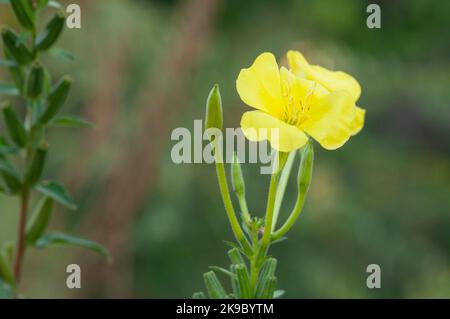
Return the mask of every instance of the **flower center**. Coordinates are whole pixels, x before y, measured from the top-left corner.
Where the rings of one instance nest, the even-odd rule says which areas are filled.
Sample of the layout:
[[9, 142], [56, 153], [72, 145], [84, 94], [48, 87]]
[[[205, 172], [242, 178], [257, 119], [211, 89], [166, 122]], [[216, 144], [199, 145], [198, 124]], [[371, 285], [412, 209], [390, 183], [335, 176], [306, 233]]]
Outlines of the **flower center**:
[[299, 126], [307, 120], [309, 119], [308, 111], [310, 110], [310, 98], [313, 94], [316, 86], [315, 83], [310, 86], [304, 96], [294, 95], [292, 91], [292, 84], [289, 80], [282, 84], [282, 95], [284, 102], [284, 106], [282, 114], [282, 121], [294, 126]]

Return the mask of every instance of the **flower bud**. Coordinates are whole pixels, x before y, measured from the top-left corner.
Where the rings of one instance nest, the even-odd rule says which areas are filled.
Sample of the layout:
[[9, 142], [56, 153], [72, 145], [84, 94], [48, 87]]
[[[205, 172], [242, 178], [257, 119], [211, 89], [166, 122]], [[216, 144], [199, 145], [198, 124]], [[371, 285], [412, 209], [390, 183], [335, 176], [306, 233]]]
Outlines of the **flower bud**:
[[38, 36], [36, 40], [36, 48], [39, 50], [47, 50], [52, 47], [52, 45], [56, 43], [64, 28], [65, 22], [65, 17], [63, 13], [59, 11], [52, 19], [47, 25], [45, 30], [40, 34]]
[[33, 55], [32, 53], [19, 38], [19, 36], [12, 30], [5, 27], [1, 29], [1, 34], [4, 45], [5, 55], [9, 58], [13, 59], [20, 65], [26, 65], [30, 63], [33, 59]]
[[243, 196], [245, 193], [245, 183], [241, 167], [238, 159], [236, 153], [234, 153], [233, 160], [233, 162], [231, 166], [231, 175], [232, 185], [234, 190], [238, 196]]
[[32, 67], [28, 76], [27, 83], [27, 87], [26, 91], [29, 98], [34, 99], [38, 98], [42, 93], [44, 88], [45, 78], [45, 73], [44, 69], [40, 63], [35, 63]]
[[65, 102], [68, 96], [72, 82], [71, 78], [68, 76], [64, 76], [55, 86], [51, 92], [48, 97], [47, 103], [47, 107], [46, 109], [38, 121], [42, 124], [49, 122], [59, 111]]
[[299, 191], [298, 196], [304, 197], [307, 192], [309, 188], [312, 176], [313, 165], [314, 157], [314, 152], [313, 147], [311, 142], [308, 142], [303, 148], [301, 161], [298, 174], [298, 185]]
[[33, 5], [31, 0], [10, 0], [10, 3], [15, 14], [17, 18], [21, 25], [27, 29], [31, 30], [34, 29], [35, 23], [35, 17], [34, 12]]
[[219, 88], [217, 84], [211, 90], [207, 100], [206, 109], [205, 125], [205, 129], [216, 128], [222, 130], [223, 123], [222, 104]]

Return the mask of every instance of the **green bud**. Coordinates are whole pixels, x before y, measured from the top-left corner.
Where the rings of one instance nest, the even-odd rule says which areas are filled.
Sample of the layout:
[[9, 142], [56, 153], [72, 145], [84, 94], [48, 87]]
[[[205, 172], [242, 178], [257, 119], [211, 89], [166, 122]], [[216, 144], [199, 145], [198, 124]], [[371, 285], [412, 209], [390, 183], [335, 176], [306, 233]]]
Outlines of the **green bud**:
[[218, 128], [216, 129], [222, 130], [223, 124], [222, 103], [219, 88], [217, 84], [211, 90], [207, 100], [206, 106], [205, 129], [214, 128]]
[[239, 297], [245, 299], [249, 299], [253, 297], [252, 294], [251, 290], [249, 277], [247, 269], [245, 265], [241, 264], [235, 266], [235, 270], [239, 287], [240, 295]]
[[13, 59], [20, 65], [27, 65], [32, 62], [33, 58], [33, 54], [19, 38], [15, 32], [8, 28], [4, 27], [1, 31], [2, 38], [4, 45], [5, 56]]
[[24, 28], [31, 30], [34, 29], [35, 23], [35, 17], [33, 7], [32, 0], [10, 0], [11, 5], [14, 12], [18, 20]]
[[238, 196], [244, 196], [245, 192], [245, 183], [242, 171], [241, 166], [237, 157], [236, 153], [234, 153], [233, 160], [233, 162], [231, 166], [231, 175], [232, 185], [234, 190]]
[[36, 150], [30, 162], [26, 172], [26, 176], [25, 180], [27, 185], [32, 186], [37, 182], [38, 182], [42, 174], [45, 164], [47, 153], [47, 147], [41, 147]]
[[313, 164], [314, 158], [314, 152], [312, 143], [308, 142], [303, 148], [301, 161], [300, 165], [297, 179], [298, 183], [299, 192], [298, 196], [304, 198], [309, 188], [312, 177]]
[[256, 298], [262, 298], [263, 295], [267, 293], [266, 291], [268, 286], [270, 285], [270, 281], [274, 276], [276, 270], [277, 264], [277, 260], [274, 258], [268, 258], [264, 263], [261, 269], [258, 280], [256, 288]]
[[72, 82], [71, 78], [65, 75], [55, 86], [52, 90], [48, 97], [47, 102], [47, 107], [46, 109], [38, 121], [42, 124], [49, 122], [59, 111], [67, 99], [70, 89]]
[[237, 248], [234, 248], [228, 251], [228, 255], [232, 263], [232, 264], [236, 265], [241, 264], [245, 264], [244, 260], [241, 254]]
[[32, 99], [35, 99], [39, 97], [42, 93], [44, 88], [45, 78], [45, 73], [44, 69], [40, 63], [35, 63], [32, 67], [28, 76], [27, 83], [27, 96]]
[[35, 207], [32, 214], [31, 218], [28, 223], [26, 229], [26, 241], [28, 245], [33, 245], [45, 232], [50, 222], [52, 214], [54, 204], [54, 200], [48, 197], [43, 197]]
[[261, 294], [258, 298], [261, 299], [273, 299], [276, 288], [277, 282], [277, 278], [274, 276], [273, 276], [268, 279], [267, 284]]
[[14, 166], [5, 159], [4, 158], [0, 158], [0, 174], [10, 194], [17, 194], [20, 190], [22, 186], [21, 183], [19, 175], [16, 170]]
[[16, 112], [14, 111], [8, 102], [3, 108], [3, 114], [4, 120], [10, 136], [14, 143], [18, 146], [22, 148], [26, 145], [28, 140], [27, 133], [25, 129]]
[[208, 294], [211, 299], [226, 299], [227, 295], [222, 285], [217, 277], [217, 275], [212, 271], [209, 272], [204, 274], [204, 279]]
[[53, 46], [56, 42], [60, 36], [64, 28], [65, 22], [65, 17], [63, 13], [59, 12], [53, 17], [47, 25], [45, 30], [37, 37], [35, 45], [38, 50], [47, 50]]

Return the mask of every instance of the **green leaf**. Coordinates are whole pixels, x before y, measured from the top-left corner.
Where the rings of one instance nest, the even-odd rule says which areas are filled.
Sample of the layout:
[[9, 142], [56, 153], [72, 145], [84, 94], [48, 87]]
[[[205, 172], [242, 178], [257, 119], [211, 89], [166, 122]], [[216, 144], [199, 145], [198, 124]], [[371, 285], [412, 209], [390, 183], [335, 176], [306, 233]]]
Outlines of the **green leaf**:
[[26, 175], [25, 173], [25, 178], [26, 184], [32, 186], [36, 183], [38, 182], [41, 177], [44, 168], [47, 155], [47, 148], [46, 146], [42, 146], [37, 149], [32, 158], [27, 168]]
[[11, 138], [17, 146], [22, 148], [26, 145], [28, 138], [27, 133], [23, 125], [21, 120], [18, 115], [12, 107], [10, 103], [6, 103], [3, 107], [3, 115], [6, 126], [9, 134]]
[[81, 128], [94, 128], [95, 126], [90, 122], [80, 117], [76, 116], [62, 116], [54, 119], [51, 123], [52, 126], [62, 127]]
[[204, 279], [208, 294], [211, 299], [226, 299], [227, 295], [222, 285], [216, 275], [213, 271], [204, 274]]
[[39, 119], [40, 124], [45, 124], [49, 122], [59, 111], [67, 99], [72, 83], [72, 79], [68, 76], [63, 76], [54, 87], [49, 95], [47, 99], [47, 108]]
[[18, 173], [15, 167], [9, 162], [4, 158], [0, 158], [0, 174], [2, 177], [4, 182], [8, 189], [8, 193], [15, 194], [20, 191], [22, 184]]
[[35, 43], [36, 48], [41, 51], [50, 49], [56, 42], [60, 36], [64, 28], [65, 22], [65, 17], [63, 12], [57, 12], [47, 25], [44, 31], [37, 36]]
[[65, 188], [61, 184], [51, 181], [46, 181], [35, 186], [35, 189], [41, 193], [53, 199], [57, 202], [61, 204], [71, 210], [76, 210], [77, 206], [72, 199], [68, 194]]
[[209, 268], [212, 270], [214, 270], [218, 272], [220, 272], [232, 278], [235, 278], [236, 277], [235, 274], [230, 271], [225, 269], [221, 267], [215, 266], [210, 266]]
[[70, 52], [64, 49], [55, 47], [48, 50], [48, 53], [53, 56], [69, 62], [74, 61], [75, 59], [74, 55]]
[[43, 235], [47, 228], [50, 222], [53, 210], [54, 202], [52, 198], [47, 197], [43, 197], [34, 208], [32, 216], [27, 225], [26, 230], [26, 241], [28, 245], [32, 245]]
[[61, 233], [49, 233], [39, 238], [35, 243], [35, 247], [40, 248], [46, 248], [52, 245], [59, 244], [71, 245], [80, 247], [88, 249], [110, 260], [111, 258], [109, 251], [103, 246], [93, 241], [82, 238]]
[[37, 62], [35, 62], [32, 66], [27, 79], [27, 96], [32, 99], [37, 99], [42, 93], [44, 89], [45, 79], [45, 71], [41, 63]]
[[31, 0], [10, 0], [10, 3], [17, 18], [24, 28], [31, 30], [34, 28], [35, 24], [35, 17]]
[[0, 95], [17, 96], [21, 95], [20, 94], [20, 91], [17, 89], [15, 85], [7, 84], [0, 84]]

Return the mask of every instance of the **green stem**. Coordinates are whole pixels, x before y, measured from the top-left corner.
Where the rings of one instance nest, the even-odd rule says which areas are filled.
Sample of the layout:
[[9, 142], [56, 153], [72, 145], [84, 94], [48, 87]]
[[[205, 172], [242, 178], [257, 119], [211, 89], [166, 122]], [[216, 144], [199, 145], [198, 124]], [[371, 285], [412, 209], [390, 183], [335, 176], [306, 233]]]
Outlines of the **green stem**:
[[290, 153], [284, 168], [281, 174], [278, 188], [277, 189], [276, 197], [275, 201], [274, 214], [272, 226], [272, 232], [275, 229], [279, 215], [280, 210], [289, 178], [297, 152], [295, 151], [294, 151]]
[[231, 225], [232, 230], [236, 238], [241, 244], [245, 251], [251, 251], [251, 247], [246, 238], [240, 225], [235, 213], [231, 199], [228, 186], [223, 162], [221, 154], [221, 150], [217, 142], [214, 142], [214, 148], [216, 167], [216, 171], [220, 190], [222, 198], [229, 221]]
[[279, 173], [274, 173], [271, 177], [270, 185], [267, 204], [265, 219], [265, 223], [263, 236], [261, 244], [261, 248], [262, 248], [261, 252], [265, 253], [265, 252], [268, 247], [270, 243], [272, 228], [273, 219], [275, 202], [276, 195], [279, 179]]
[[247, 225], [250, 224], [251, 220], [251, 217], [249, 213], [247, 204], [245, 196], [245, 194], [241, 195], [243, 196], [238, 196], [239, 205], [242, 213], [242, 216], [244, 220]]

